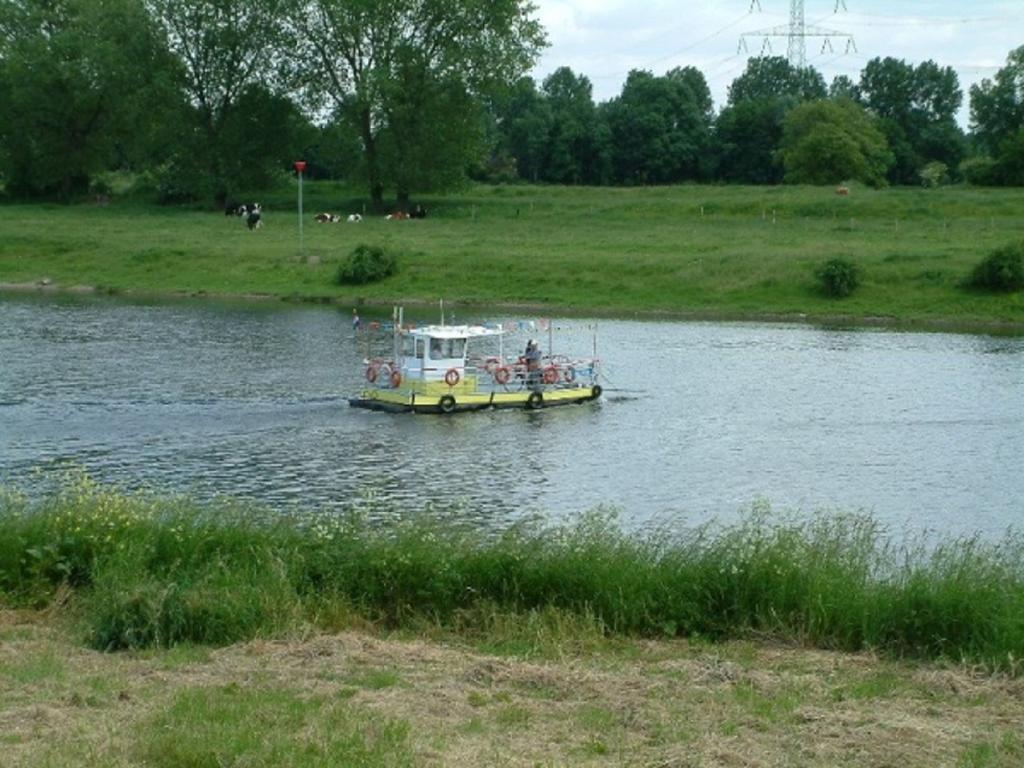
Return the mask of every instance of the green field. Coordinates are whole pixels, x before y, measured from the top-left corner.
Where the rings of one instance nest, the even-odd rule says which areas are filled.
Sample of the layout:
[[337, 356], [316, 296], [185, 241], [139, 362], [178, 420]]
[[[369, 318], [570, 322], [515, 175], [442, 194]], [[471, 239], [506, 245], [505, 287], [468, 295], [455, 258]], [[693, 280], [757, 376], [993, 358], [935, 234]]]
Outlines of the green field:
[[[362, 224], [318, 225], [312, 219], [317, 211], [364, 212], [365, 204], [356, 191], [330, 183], [305, 184], [304, 248], [300, 254], [295, 186], [253, 196], [265, 204], [265, 228], [251, 233], [240, 220], [197, 208], [157, 207], [117, 196], [109, 206], [0, 205], [0, 284], [34, 284], [44, 281], [54, 288], [88, 287], [117, 293], [249, 295], [378, 304], [429, 302], [523, 305], [606, 314], [667, 314], [683, 317], [828, 319], [972, 326], [1024, 327], [1024, 294], [988, 295], [961, 287], [972, 267], [995, 248], [1024, 239], [1024, 191], [958, 188], [871, 190], [857, 187], [845, 198], [827, 187], [684, 186], [628, 189], [521, 186], [475, 186], [457, 194], [422, 198], [430, 216], [423, 221], [388, 221], [370, 214]], [[399, 274], [377, 284], [356, 288], [336, 286], [332, 280], [342, 259], [359, 243], [383, 246], [399, 256]], [[837, 301], [823, 295], [814, 276], [814, 267], [835, 256], [852, 260], [862, 269], [863, 283], [854, 296]]]

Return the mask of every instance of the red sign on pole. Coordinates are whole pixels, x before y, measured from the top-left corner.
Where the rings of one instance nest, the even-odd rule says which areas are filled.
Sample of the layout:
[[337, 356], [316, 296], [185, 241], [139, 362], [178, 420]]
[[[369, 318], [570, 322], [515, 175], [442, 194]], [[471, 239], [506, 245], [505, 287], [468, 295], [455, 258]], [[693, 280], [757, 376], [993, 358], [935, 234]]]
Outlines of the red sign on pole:
[[304, 172], [307, 166], [306, 161], [296, 161], [294, 164], [295, 169], [300, 174]]

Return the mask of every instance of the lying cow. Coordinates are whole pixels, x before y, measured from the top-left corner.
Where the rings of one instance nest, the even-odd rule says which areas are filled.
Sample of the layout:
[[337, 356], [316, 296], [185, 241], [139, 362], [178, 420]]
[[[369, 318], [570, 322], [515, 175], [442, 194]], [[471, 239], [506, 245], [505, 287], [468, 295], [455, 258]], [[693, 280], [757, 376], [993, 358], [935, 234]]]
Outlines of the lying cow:
[[325, 213], [319, 213], [315, 216], [315, 220], [319, 223], [337, 223], [341, 221], [341, 215], [329, 213], [323, 212]]
[[347, 223], [360, 223], [362, 220], [362, 216], [358, 213], [352, 213], [347, 218]]
[[421, 219], [425, 218], [427, 214], [427, 210], [421, 205], [417, 204], [410, 214], [410, 218]]
[[409, 214], [403, 211], [399, 211], [387, 215], [386, 218], [388, 220], [395, 220], [399, 221], [403, 220], [407, 220], [410, 218]]

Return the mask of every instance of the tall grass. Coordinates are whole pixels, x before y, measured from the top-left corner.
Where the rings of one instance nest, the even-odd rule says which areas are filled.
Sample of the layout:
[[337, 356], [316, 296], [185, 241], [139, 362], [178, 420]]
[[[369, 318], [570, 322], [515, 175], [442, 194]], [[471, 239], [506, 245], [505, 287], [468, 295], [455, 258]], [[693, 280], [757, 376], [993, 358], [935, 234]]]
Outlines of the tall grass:
[[1024, 650], [1024, 539], [1012, 532], [996, 543], [968, 537], [938, 542], [892, 538], [870, 516], [833, 514], [800, 519], [754, 507], [739, 524], [639, 535], [623, 533], [612, 512], [598, 509], [565, 526], [530, 519], [498, 535], [426, 514], [409, 521], [373, 522], [363, 516], [281, 516], [227, 502], [199, 505], [186, 500], [123, 494], [81, 478], [35, 500], [12, 492], [0, 493], [0, 601], [13, 605], [45, 605], [65, 583], [73, 589], [94, 647], [112, 649], [191, 642], [219, 644], [291, 630], [307, 622], [328, 623], [339, 614], [396, 627], [421, 625], [424, 620], [450, 628], [477, 628], [513, 614], [528, 622], [553, 615], [569, 616], [568, 626], [597, 627], [606, 634], [727, 638], [759, 633], [822, 647], [852, 650], [870, 648], [899, 655], [966, 660], [1016, 672]]

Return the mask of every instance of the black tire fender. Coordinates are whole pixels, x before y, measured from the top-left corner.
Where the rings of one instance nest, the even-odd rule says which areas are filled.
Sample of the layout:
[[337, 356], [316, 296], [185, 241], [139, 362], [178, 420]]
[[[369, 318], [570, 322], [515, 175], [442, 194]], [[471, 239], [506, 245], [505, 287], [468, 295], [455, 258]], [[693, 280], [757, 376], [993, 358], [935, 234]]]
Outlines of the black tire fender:
[[441, 412], [447, 414], [451, 413], [455, 410], [456, 404], [455, 398], [450, 395], [445, 395], [440, 398], [439, 405]]
[[543, 407], [543, 394], [535, 391], [530, 394], [526, 402], [526, 404], [529, 409], [536, 410]]
[[592, 389], [591, 399], [595, 400], [599, 398], [603, 391], [601, 385], [595, 384]]

